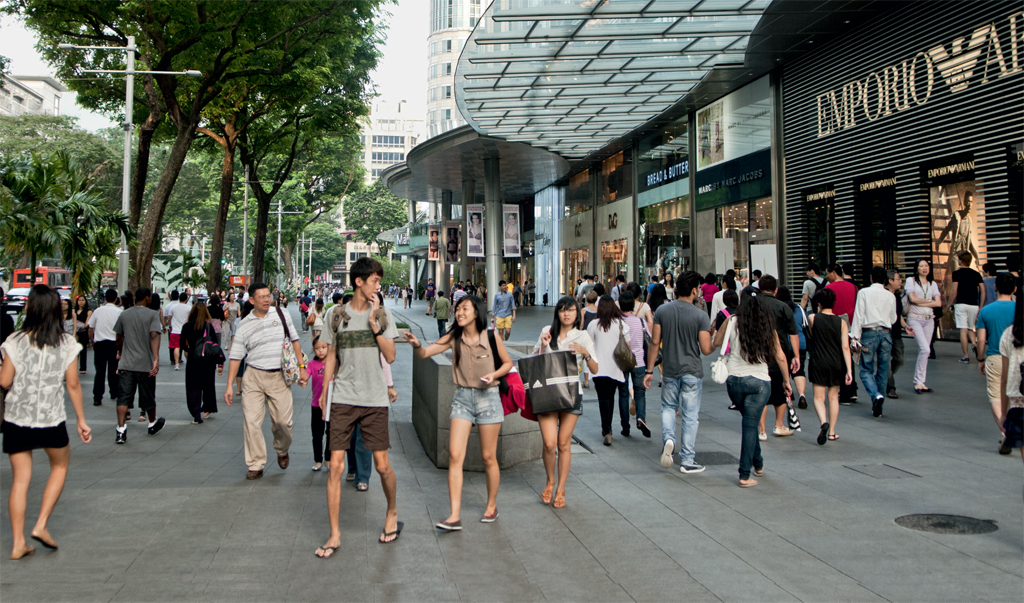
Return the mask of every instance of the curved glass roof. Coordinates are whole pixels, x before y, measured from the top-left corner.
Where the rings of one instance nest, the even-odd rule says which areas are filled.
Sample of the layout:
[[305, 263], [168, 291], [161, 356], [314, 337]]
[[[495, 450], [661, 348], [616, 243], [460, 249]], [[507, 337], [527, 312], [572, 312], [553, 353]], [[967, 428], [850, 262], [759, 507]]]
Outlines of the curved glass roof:
[[457, 105], [469, 124], [482, 134], [544, 148], [568, 158], [581, 158], [638, 127], [675, 104], [714, 69], [742, 68], [748, 39], [771, 0], [494, 0], [467, 42], [458, 63], [455, 78]]

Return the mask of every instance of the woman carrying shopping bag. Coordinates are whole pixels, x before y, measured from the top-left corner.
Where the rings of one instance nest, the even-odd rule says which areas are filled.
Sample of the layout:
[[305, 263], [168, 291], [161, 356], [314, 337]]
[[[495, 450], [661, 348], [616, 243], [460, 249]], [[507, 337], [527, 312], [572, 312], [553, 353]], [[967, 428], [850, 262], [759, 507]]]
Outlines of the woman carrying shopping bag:
[[[455, 323], [451, 330], [436, 342], [425, 346], [410, 332], [401, 333], [413, 347], [416, 358], [425, 359], [452, 349], [452, 375], [457, 389], [452, 403], [450, 423], [448, 480], [451, 509], [449, 517], [435, 526], [441, 531], [458, 531], [462, 530], [461, 513], [461, 498], [463, 482], [463, 464], [472, 426], [477, 424], [482, 458], [485, 468], [488, 499], [480, 522], [491, 523], [498, 519], [496, 500], [500, 479], [500, 468], [496, 459], [498, 437], [504, 417], [504, 412], [499, 391], [499, 382], [514, 366], [500, 337], [495, 337], [487, 329], [487, 311], [482, 299], [468, 294], [459, 300], [455, 308]], [[494, 355], [500, 359], [500, 367], [495, 369]]]
[[[577, 405], [569, 411], [537, 414], [543, 442], [543, 459], [547, 480], [541, 499], [544, 504], [551, 504], [554, 489], [553, 508], [565, 508], [565, 487], [571, 464], [571, 446], [573, 432], [578, 419], [582, 412], [582, 386], [577, 382], [579, 394]], [[552, 325], [544, 327], [532, 354], [540, 354], [569, 350], [594, 373], [598, 372], [599, 366], [594, 357], [596, 353], [593, 343], [588, 333], [580, 329], [582, 319], [580, 309], [574, 298], [565, 295], [556, 303]], [[556, 455], [558, 468], [558, 481], [555, 489], [555, 477]]]

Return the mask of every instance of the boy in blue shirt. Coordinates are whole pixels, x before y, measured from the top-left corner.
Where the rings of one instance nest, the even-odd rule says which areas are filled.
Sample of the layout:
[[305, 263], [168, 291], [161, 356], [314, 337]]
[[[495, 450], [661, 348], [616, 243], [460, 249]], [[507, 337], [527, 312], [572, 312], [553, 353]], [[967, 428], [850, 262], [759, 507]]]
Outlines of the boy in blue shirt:
[[[1011, 299], [1016, 287], [1015, 279], [1011, 274], [1001, 273], [996, 278], [997, 301], [980, 309], [977, 320], [978, 352], [984, 356], [979, 357], [979, 372], [986, 377], [988, 395], [994, 418], [1002, 434], [1003, 429], [1001, 420], [1002, 410], [1000, 386], [1002, 367], [1002, 360], [999, 349], [1000, 340], [1006, 328], [1014, 324], [1015, 303]], [[1009, 455], [1011, 450], [1004, 442], [1000, 447], [999, 454]]]

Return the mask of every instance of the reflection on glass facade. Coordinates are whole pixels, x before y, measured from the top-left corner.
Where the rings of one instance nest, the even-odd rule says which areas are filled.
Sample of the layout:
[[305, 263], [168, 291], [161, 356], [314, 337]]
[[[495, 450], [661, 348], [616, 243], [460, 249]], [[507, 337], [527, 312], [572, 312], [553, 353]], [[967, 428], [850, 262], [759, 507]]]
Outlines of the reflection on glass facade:
[[667, 272], [672, 272], [675, 277], [682, 271], [690, 268], [691, 238], [688, 195], [645, 207], [640, 209], [640, 232], [639, 239], [641, 246], [638, 256], [642, 265], [639, 276], [641, 281], [647, 283], [652, 275], [662, 276]]
[[745, 284], [749, 284], [749, 241], [748, 237], [749, 229], [749, 210], [747, 202], [724, 207], [716, 208], [716, 238], [732, 238], [734, 267], [740, 281]]
[[769, 78], [766, 76], [696, 111], [697, 139], [697, 169], [701, 170], [769, 147], [771, 142], [771, 99]]
[[602, 162], [600, 185], [600, 203], [605, 204], [632, 196], [633, 177], [632, 162], [632, 153], [628, 150], [616, 154]]
[[558, 280], [560, 269], [559, 217], [564, 203], [565, 187], [552, 186], [542, 190], [534, 196], [534, 232], [533, 277], [536, 282], [536, 304], [542, 304], [544, 295], [548, 295], [548, 303], [554, 303], [558, 295]]
[[565, 217], [586, 211], [592, 208], [592, 194], [590, 183], [590, 173], [588, 169], [571, 177], [569, 181], [568, 191], [565, 198]]

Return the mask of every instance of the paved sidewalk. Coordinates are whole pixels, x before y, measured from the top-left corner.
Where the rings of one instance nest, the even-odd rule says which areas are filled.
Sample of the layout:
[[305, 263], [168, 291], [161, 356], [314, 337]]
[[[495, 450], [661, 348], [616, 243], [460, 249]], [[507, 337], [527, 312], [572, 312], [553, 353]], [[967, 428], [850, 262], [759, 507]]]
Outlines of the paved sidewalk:
[[[158, 407], [168, 424], [158, 436], [146, 436], [142, 424], [132, 421], [126, 446], [114, 446], [114, 404], [85, 408], [96, 439], [88, 445], [73, 441], [71, 472], [49, 529], [62, 547], [13, 562], [5, 558], [12, 544], [6, 505], [0, 518], [0, 601], [452, 601], [677, 601], [681, 600], [834, 601], [1019, 601], [1024, 590], [1021, 457], [996, 455], [998, 437], [975, 365], [959, 365], [957, 345], [940, 343], [929, 381], [937, 393], [918, 397], [910, 390], [910, 366], [897, 374], [902, 399], [886, 402], [884, 418], [872, 419], [868, 403], [841, 408], [838, 441], [816, 446], [813, 411], [802, 411], [803, 433], [765, 442], [766, 474], [752, 490], [736, 487], [740, 420], [728, 409], [724, 387], [705, 380], [697, 451], [710, 463], [705, 474], [685, 475], [659, 467], [660, 439], [615, 436], [613, 447], [601, 447], [599, 417], [591, 388], [576, 433], [594, 452], [574, 455], [565, 509], [555, 511], [538, 500], [546, 478], [539, 460], [502, 472], [498, 522], [478, 524], [486, 498], [483, 474], [466, 474], [463, 533], [438, 534], [431, 526], [448, 515], [446, 474], [429, 463], [411, 425], [411, 349], [400, 345], [394, 371], [400, 398], [392, 412], [392, 462], [398, 477], [399, 514], [406, 527], [396, 544], [377, 544], [386, 505], [376, 477], [365, 494], [345, 484], [342, 499], [343, 546], [335, 558], [321, 562], [312, 553], [327, 537], [323, 472], [311, 473], [309, 390], [296, 388], [292, 465], [284, 472], [271, 461], [263, 480], [245, 481], [239, 404], [226, 408], [202, 426], [190, 425], [184, 401], [184, 375], [163, 364], [158, 380]], [[949, 513], [994, 520], [999, 530], [985, 535], [939, 535], [903, 529], [893, 519], [909, 513]], [[552, 310], [539, 308], [517, 321], [512, 340], [533, 341]], [[32, 526], [48, 469], [38, 453], [27, 521]], [[652, 388], [647, 423], [660, 434], [660, 389]], [[0, 463], [0, 495], [7, 497], [12, 473], [7, 462]], [[908, 340], [908, 358], [917, 352]]]

